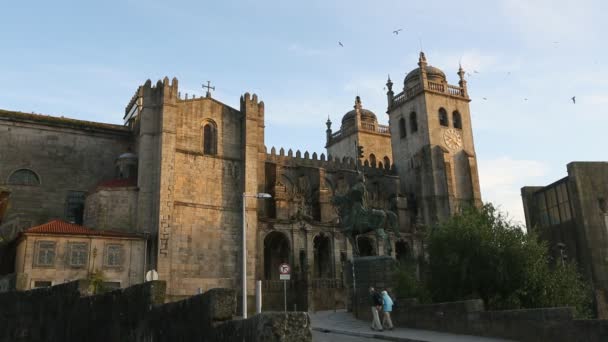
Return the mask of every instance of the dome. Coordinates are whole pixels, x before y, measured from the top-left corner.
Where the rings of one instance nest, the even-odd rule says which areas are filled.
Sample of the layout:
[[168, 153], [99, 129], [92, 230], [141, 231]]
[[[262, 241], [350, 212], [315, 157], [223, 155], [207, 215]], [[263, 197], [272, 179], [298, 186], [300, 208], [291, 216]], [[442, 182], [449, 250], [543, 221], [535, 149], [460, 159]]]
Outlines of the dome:
[[[377, 121], [377, 117], [376, 116], [372, 111], [365, 109], [361, 108], [360, 110], [361, 116], [361, 121], [364, 122]], [[342, 119], [342, 124], [349, 120], [354, 120], [354, 118], [356, 114], [356, 110], [351, 110], [344, 115]]]
[[357, 109], [360, 113], [362, 122], [377, 122], [377, 117], [372, 111], [362, 108], [361, 103], [360, 97], [358, 95], [356, 98], [354, 109], [348, 112], [343, 116], [342, 121], [342, 126], [348, 121], [354, 121], [357, 111]]
[[[438, 68], [434, 67], [430, 65], [427, 65], [426, 68], [427, 78], [436, 81], [438, 77], [445, 81], [446, 77], [446, 76], [444, 72]], [[415, 68], [407, 74], [404, 80], [404, 83], [407, 83], [412, 80], [417, 80], [419, 77], [419, 68]]]

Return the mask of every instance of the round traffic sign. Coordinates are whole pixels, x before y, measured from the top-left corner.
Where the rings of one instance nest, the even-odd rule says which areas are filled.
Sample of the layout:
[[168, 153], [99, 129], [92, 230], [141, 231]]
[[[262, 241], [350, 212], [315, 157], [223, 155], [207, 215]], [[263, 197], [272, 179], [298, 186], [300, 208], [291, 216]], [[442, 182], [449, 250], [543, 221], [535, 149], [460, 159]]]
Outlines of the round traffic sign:
[[279, 270], [280, 274], [285, 275], [291, 274], [290, 273], [290, 265], [286, 263], [282, 263], [281, 265], [280, 263]]

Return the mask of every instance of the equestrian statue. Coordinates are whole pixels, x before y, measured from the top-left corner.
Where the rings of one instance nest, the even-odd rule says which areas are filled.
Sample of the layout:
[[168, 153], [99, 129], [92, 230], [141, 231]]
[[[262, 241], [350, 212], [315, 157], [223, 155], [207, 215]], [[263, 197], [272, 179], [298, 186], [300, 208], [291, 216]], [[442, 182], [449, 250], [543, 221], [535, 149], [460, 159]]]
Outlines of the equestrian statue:
[[393, 211], [368, 208], [367, 203], [367, 189], [365, 183], [365, 177], [362, 171], [357, 170], [357, 181], [349, 190], [346, 195], [336, 195], [331, 199], [332, 204], [336, 207], [340, 221], [342, 232], [350, 242], [353, 248], [353, 252], [354, 256], [360, 256], [360, 252], [357, 243], [357, 236], [363, 234], [374, 231], [378, 241], [383, 240], [385, 254], [390, 256], [392, 253], [392, 244], [386, 230], [389, 230], [398, 236], [398, 217]]

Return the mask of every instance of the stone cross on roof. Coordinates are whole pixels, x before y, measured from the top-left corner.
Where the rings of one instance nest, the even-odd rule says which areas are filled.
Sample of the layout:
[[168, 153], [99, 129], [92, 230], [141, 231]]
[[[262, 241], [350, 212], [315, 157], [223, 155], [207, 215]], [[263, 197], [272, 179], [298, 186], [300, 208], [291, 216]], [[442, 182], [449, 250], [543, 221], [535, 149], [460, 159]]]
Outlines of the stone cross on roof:
[[215, 87], [210, 86], [210, 81], [207, 81], [207, 85], [202, 85], [203, 88], [207, 88], [206, 95], [207, 98], [210, 98], [211, 96], [210, 90], [214, 90], [215, 92]]

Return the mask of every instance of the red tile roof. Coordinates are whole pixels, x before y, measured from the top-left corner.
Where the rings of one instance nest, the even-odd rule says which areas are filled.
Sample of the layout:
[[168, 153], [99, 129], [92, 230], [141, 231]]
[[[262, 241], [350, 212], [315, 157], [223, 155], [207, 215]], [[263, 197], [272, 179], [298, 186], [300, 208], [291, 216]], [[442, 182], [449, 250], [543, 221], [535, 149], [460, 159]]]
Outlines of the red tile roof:
[[83, 226], [56, 219], [44, 224], [27, 229], [22, 233], [27, 234], [42, 234], [77, 235], [94, 236], [117, 237], [128, 237], [135, 238], [139, 237], [138, 235], [114, 231], [95, 230]]
[[119, 187], [128, 187], [137, 186], [137, 179], [135, 178], [128, 178], [126, 179], [113, 179], [100, 182], [97, 186], [97, 188], [104, 187], [108, 187], [112, 188]]

